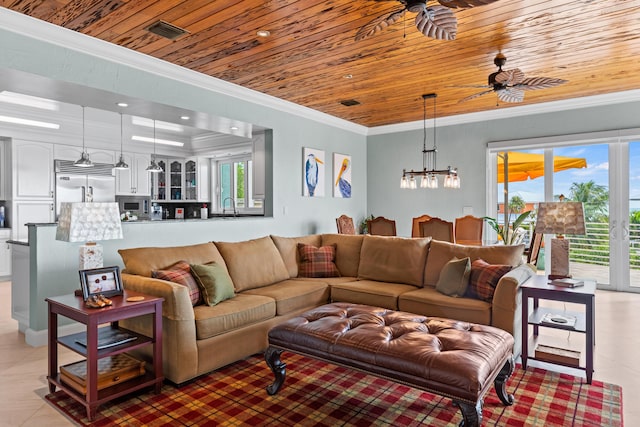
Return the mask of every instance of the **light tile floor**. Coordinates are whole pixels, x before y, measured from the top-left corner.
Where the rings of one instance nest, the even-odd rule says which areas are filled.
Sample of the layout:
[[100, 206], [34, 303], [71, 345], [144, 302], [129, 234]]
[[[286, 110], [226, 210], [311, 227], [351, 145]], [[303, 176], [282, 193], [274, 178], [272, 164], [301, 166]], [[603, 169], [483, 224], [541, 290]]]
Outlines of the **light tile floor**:
[[[47, 403], [43, 398], [49, 391], [46, 381], [47, 365], [47, 346], [35, 348], [24, 343], [24, 336], [18, 330], [17, 322], [11, 319], [10, 311], [10, 282], [0, 282], [0, 426], [48, 426], [52, 427], [73, 425]], [[640, 352], [640, 334], [636, 328], [640, 323], [640, 294], [634, 294], [603, 291], [597, 291], [596, 300], [596, 348], [594, 380], [598, 380], [618, 384], [623, 387], [624, 409], [624, 421], [626, 426], [640, 425], [640, 405], [634, 404], [635, 399], [640, 393], [640, 366], [637, 361], [637, 356]], [[544, 330], [552, 332], [549, 336], [550, 340], [569, 342], [571, 347], [580, 347], [584, 342], [582, 334]], [[60, 348], [60, 363], [65, 364], [78, 360], [78, 356], [62, 348]], [[555, 365], [541, 364], [544, 368], [558, 370]], [[577, 375], [582, 375], [582, 371], [568, 370], [567, 372]], [[575, 309], [567, 304], [567, 310]]]

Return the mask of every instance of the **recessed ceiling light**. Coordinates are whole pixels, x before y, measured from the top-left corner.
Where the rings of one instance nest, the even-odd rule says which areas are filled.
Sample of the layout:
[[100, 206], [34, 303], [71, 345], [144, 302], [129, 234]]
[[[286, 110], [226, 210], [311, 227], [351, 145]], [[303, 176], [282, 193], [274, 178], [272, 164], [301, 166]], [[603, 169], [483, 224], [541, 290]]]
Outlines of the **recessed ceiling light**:
[[348, 79], [352, 79], [353, 77], [353, 75], [351, 74], [345, 74], [343, 77], [343, 78]]
[[170, 140], [160, 139], [156, 138], [133, 135], [130, 140], [145, 142], [154, 143], [181, 147], [185, 144], [182, 142]]
[[13, 117], [7, 116], [0, 116], [0, 122], [3, 122], [24, 125], [52, 129], [60, 129], [60, 124], [38, 121], [32, 120]]
[[240, 129], [236, 126], [232, 126], [231, 125], [230, 130], [235, 130], [233, 131]]
[[7, 91], [2, 91], [0, 94], [0, 102], [2, 102], [31, 107], [53, 111], [59, 111], [59, 103], [53, 100]]
[[184, 115], [179, 117], [181, 118], [179, 119], [184, 120], [188, 120], [191, 118], [188, 116]]
[[267, 37], [271, 35], [270, 31], [266, 30], [258, 30], [256, 34], [260, 37]]
[[117, 106], [122, 107], [127, 107], [130, 105], [127, 103], [123, 102], [119, 102], [118, 101]]

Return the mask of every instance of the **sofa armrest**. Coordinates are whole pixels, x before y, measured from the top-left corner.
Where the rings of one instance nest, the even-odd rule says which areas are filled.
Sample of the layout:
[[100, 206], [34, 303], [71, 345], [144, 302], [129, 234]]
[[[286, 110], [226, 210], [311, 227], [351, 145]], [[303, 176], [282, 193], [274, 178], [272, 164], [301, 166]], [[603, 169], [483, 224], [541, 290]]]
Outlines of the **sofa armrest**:
[[514, 355], [519, 354], [521, 343], [520, 337], [521, 333], [521, 298], [520, 285], [530, 278], [535, 272], [531, 265], [527, 264], [521, 264], [502, 277], [497, 284], [492, 303], [492, 325], [508, 332], [512, 334], [516, 340], [516, 347], [514, 350]]
[[154, 296], [164, 298], [163, 307], [163, 317], [174, 320], [189, 320], [194, 321], [195, 317], [193, 308], [188, 291], [186, 287], [168, 281], [137, 275], [122, 273], [123, 286], [125, 289], [143, 293]]

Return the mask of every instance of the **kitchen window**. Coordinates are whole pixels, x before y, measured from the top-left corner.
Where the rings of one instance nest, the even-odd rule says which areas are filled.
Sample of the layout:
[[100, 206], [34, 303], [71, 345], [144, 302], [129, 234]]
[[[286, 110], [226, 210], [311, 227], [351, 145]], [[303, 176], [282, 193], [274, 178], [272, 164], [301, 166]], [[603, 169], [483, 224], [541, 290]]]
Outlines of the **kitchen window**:
[[253, 163], [250, 156], [222, 160], [218, 162], [218, 180], [219, 184], [217, 205], [219, 213], [234, 214], [234, 204], [236, 212], [242, 214], [264, 214], [263, 200], [253, 198]]

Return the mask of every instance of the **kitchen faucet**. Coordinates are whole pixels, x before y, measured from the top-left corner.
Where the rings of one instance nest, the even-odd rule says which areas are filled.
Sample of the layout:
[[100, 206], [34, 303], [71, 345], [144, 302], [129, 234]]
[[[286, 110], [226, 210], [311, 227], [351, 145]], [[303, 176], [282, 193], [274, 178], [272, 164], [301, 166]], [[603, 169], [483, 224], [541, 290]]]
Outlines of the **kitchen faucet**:
[[223, 201], [222, 205], [223, 209], [223, 216], [225, 213], [225, 204], [227, 200], [230, 200], [231, 202], [231, 207], [233, 207], [233, 212], [234, 216], [237, 216], [237, 211], [235, 202], [234, 198], [230, 197], [226, 197]]

